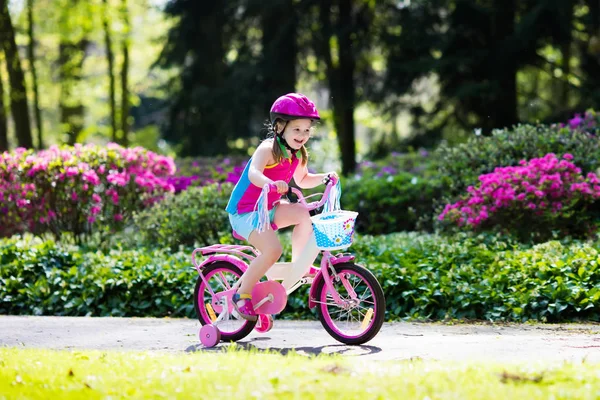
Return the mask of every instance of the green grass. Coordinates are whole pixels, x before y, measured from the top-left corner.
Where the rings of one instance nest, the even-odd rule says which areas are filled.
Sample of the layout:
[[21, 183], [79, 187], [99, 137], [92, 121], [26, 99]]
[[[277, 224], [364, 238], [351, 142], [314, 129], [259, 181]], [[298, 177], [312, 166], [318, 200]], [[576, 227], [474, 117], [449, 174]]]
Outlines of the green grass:
[[0, 399], [75, 399], [126, 398], [149, 399], [157, 398], [230, 399], [357, 399], [592, 399], [600, 397], [600, 365], [581, 363], [574, 364], [566, 363], [546, 364], [536, 363], [504, 365], [477, 363], [455, 363], [413, 360], [389, 362], [375, 362], [353, 357], [327, 356], [310, 357], [294, 354], [268, 353], [242, 350], [233, 346], [230, 350], [177, 355], [160, 353], [82, 351], [60, 351], [29, 349], [0, 348]]

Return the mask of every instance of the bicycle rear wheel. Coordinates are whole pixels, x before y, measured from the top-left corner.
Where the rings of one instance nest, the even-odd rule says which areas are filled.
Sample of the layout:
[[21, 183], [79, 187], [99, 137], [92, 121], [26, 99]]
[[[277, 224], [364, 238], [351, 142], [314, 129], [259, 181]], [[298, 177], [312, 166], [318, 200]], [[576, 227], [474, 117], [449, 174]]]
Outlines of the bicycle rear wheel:
[[[219, 261], [206, 266], [202, 271], [208, 284], [214, 293], [230, 290], [241, 276], [242, 272], [239, 267], [227, 262]], [[194, 306], [198, 319], [202, 325], [213, 324], [213, 319], [216, 315], [215, 311], [211, 305], [213, 300], [211, 292], [199, 275], [196, 284], [194, 294]], [[256, 322], [248, 321], [244, 319], [230, 315], [227, 319], [219, 321], [216, 325], [221, 333], [221, 341], [237, 341], [242, 339], [252, 332]]]
[[324, 279], [320, 279], [317, 285], [315, 293], [318, 316], [325, 330], [335, 339], [345, 344], [352, 345], [359, 345], [367, 342], [373, 338], [380, 330], [385, 318], [385, 299], [382, 288], [373, 274], [364, 267], [351, 263], [344, 263], [333, 266], [337, 276], [332, 278], [334, 288], [342, 299], [342, 304], [337, 304], [329, 291]]

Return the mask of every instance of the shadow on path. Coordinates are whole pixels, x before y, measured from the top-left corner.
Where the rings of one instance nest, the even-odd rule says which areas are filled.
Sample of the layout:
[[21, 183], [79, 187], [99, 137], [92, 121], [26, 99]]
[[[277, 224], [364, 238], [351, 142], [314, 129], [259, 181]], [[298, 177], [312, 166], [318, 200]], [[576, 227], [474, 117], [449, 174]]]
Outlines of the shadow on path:
[[246, 351], [255, 351], [265, 353], [277, 352], [283, 355], [290, 353], [294, 353], [304, 355], [337, 354], [348, 356], [361, 356], [379, 353], [382, 349], [376, 346], [362, 345], [352, 345], [338, 344], [326, 345], [314, 347], [310, 346], [294, 347], [257, 347], [252, 342], [260, 342], [270, 340], [270, 337], [260, 337], [233, 343], [228, 343], [222, 342], [218, 345], [212, 348], [206, 348], [200, 343], [190, 346], [185, 349], [186, 352], [223, 352], [228, 351], [229, 347], [234, 346]]

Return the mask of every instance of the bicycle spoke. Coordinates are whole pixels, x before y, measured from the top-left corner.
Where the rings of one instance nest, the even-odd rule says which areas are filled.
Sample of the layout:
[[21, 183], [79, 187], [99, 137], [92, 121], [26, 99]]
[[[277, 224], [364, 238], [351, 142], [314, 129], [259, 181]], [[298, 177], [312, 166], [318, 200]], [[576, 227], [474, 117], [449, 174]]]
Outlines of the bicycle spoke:
[[364, 326], [369, 310], [373, 310], [376, 306], [375, 296], [372, 290], [362, 276], [358, 275], [353, 271], [346, 270], [338, 271], [339, 280], [334, 281], [334, 288], [343, 304], [336, 303], [332, 294], [327, 291], [322, 301], [317, 301], [321, 308], [325, 308], [337, 330], [344, 335], [353, 336], [359, 335], [367, 328]]

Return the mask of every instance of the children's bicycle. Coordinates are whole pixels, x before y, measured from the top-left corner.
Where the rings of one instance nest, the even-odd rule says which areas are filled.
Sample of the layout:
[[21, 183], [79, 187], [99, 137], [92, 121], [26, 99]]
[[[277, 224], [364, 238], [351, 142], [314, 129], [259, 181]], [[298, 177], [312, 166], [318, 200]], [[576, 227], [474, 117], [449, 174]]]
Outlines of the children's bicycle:
[[[273, 327], [274, 321], [272, 316], [279, 313], [285, 308], [288, 295], [303, 285], [310, 284], [308, 307], [316, 309], [320, 322], [328, 333], [339, 342], [350, 345], [359, 345], [367, 342], [376, 336], [384, 322], [385, 310], [385, 300], [383, 290], [375, 277], [368, 269], [355, 263], [355, 257], [347, 253], [332, 255], [332, 251], [347, 249], [352, 243], [354, 235], [354, 225], [358, 212], [339, 210], [339, 182], [326, 178], [326, 188], [320, 201], [306, 203], [307, 199], [320, 193], [305, 198], [299, 190], [291, 187], [287, 197], [292, 202], [300, 202], [310, 211], [323, 207], [326, 211], [312, 216], [313, 232], [300, 257], [293, 262], [279, 262], [269, 269], [262, 281], [256, 284], [252, 293], [253, 305], [258, 317], [257, 321], [248, 321], [238, 316], [233, 307], [232, 297], [241, 283], [240, 278], [252, 260], [260, 254], [254, 247], [247, 245], [226, 245], [218, 244], [195, 249], [192, 255], [192, 261], [199, 274], [194, 291], [194, 307], [201, 325], [199, 336], [201, 343], [207, 347], [213, 347], [221, 341], [239, 341], [255, 330], [260, 333], [266, 333]], [[321, 251], [322, 256], [319, 268], [312, 265]], [[196, 253], [209, 257], [200, 263], [196, 261]], [[276, 187], [265, 187], [265, 190], [276, 190]]]

